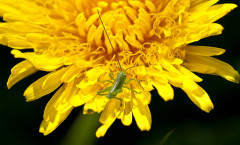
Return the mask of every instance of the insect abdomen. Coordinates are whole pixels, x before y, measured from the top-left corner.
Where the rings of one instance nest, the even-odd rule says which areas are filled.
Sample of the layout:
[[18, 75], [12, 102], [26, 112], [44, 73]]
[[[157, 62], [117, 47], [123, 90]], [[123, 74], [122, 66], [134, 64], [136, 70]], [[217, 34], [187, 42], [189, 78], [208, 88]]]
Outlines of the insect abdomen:
[[108, 93], [107, 96], [107, 98], [112, 98], [116, 96], [122, 89], [124, 83], [126, 79], [126, 73], [122, 71], [119, 73], [118, 74], [115, 81], [114, 80], [114, 84], [111, 89]]

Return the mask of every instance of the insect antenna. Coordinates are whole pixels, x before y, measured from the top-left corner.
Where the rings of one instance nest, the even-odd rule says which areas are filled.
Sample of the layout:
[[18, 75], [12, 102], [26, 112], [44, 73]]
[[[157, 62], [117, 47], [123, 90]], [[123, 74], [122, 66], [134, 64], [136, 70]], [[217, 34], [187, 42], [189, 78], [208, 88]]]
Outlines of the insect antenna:
[[116, 56], [116, 58], [120, 67], [121, 71], [123, 71], [123, 70], [120, 63], [117, 55], [114, 49], [112, 44], [108, 35], [105, 27], [101, 18], [101, 16], [98, 9], [97, 9], [100, 20], [102, 24], [107, 37], [109, 41], [115, 56]]

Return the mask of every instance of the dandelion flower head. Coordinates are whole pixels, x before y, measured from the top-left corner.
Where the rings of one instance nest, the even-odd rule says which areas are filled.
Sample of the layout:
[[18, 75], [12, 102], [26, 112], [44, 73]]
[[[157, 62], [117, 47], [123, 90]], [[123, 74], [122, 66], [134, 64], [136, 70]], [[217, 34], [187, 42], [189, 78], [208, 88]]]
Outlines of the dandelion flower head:
[[[95, 112], [102, 113], [99, 121], [103, 124], [96, 132], [97, 137], [104, 136], [107, 130], [116, 119], [120, 119], [123, 124], [127, 126], [131, 124], [134, 117], [140, 130], [149, 130], [151, 126], [151, 114], [148, 106], [151, 99], [150, 91], [156, 88], [160, 96], [166, 101], [174, 99], [174, 92], [172, 86], [180, 88], [184, 91], [194, 104], [207, 113], [214, 107], [208, 95], [197, 83], [203, 80], [192, 72], [217, 75], [235, 83], [239, 83], [239, 74], [228, 64], [213, 57], [224, 53], [225, 49], [207, 46], [194, 46], [188, 44], [210, 36], [222, 34], [223, 26], [214, 22], [235, 8], [236, 4], [216, 4], [219, 0], [99, 0], [0, 0], [0, 13], [4, 22], [0, 22], [0, 43], [14, 49], [10, 52], [16, 57], [24, 60], [13, 67], [7, 85], [9, 89], [19, 81], [38, 71], [44, 71], [49, 73], [34, 82], [25, 90], [24, 95], [27, 101], [33, 101], [53, 92], [55, 92], [46, 106], [39, 131], [46, 135], [50, 133], [58, 127], [75, 107], [84, 106], [84, 114]], [[126, 71], [127, 79], [135, 79], [140, 81], [130, 81], [127, 87], [142, 93], [137, 93], [124, 88], [115, 98], [109, 99], [104, 96], [100, 96], [96, 93], [111, 85], [108, 81], [102, 84], [101, 80], [110, 80], [109, 74], [113, 73], [115, 77], [120, 69], [96, 10], [100, 11], [103, 22], [118, 57], [123, 70], [132, 67]]]

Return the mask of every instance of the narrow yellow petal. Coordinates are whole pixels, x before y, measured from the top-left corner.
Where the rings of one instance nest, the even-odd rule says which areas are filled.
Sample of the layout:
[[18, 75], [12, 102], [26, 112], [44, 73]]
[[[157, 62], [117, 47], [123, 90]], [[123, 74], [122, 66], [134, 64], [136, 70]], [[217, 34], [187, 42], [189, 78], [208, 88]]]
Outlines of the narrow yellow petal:
[[79, 68], [74, 65], [72, 65], [64, 74], [61, 79], [61, 81], [67, 83], [71, 81], [76, 78], [81, 71], [82, 69]]
[[195, 104], [201, 109], [206, 112], [210, 112], [214, 107], [212, 102], [207, 93], [199, 86], [194, 82], [192, 81], [185, 81], [183, 82], [184, 84], [182, 88], [187, 94], [189, 97], [193, 102]]
[[96, 13], [92, 15], [91, 15], [86, 22], [86, 24], [84, 26], [85, 30], [88, 31], [89, 31], [89, 29], [99, 18], [98, 14]]
[[86, 24], [86, 19], [83, 12], [79, 14], [78, 14], [77, 18], [76, 16], [75, 22], [78, 27], [78, 32], [80, 36], [84, 37], [86, 34], [86, 33], [83, 26]]
[[146, 90], [148, 91], [152, 91], [154, 89], [152, 83], [151, 79], [147, 78], [146, 81], [140, 81], [141, 86]]
[[135, 93], [131, 92], [134, 93], [131, 95], [135, 95], [136, 98], [142, 102], [142, 104], [147, 105], [150, 103], [151, 99], [151, 93], [143, 89], [137, 89], [137, 87], [133, 87], [136, 88], [134, 90], [138, 92], [142, 92], [140, 93]]
[[65, 89], [63, 93], [59, 96], [58, 95], [58, 100], [56, 101], [55, 102], [53, 105], [55, 109], [59, 112], [63, 112], [62, 111], [64, 112], [70, 108], [71, 107], [73, 106], [67, 101], [69, 97], [74, 96], [72, 95], [76, 95], [73, 93], [76, 93], [75, 89], [77, 89], [75, 85], [74, 81], [73, 81], [67, 84]]
[[86, 87], [80, 90], [79, 90], [77, 94], [70, 97], [69, 97], [68, 101], [72, 106], [77, 107], [82, 105], [90, 100], [96, 96], [98, 90], [100, 90], [100, 86], [98, 85], [92, 85], [87, 87]]
[[[43, 116], [45, 120], [49, 121], [49, 120], [50, 116], [49, 118], [50, 111], [53, 109], [51, 109], [54, 105], [54, 104], [63, 93], [66, 87], [66, 85], [61, 86], [57, 91], [56, 91], [52, 97], [48, 102], [44, 110], [44, 115]], [[52, 114], [51, 116], [53, 116]]]
[[120, 100], [116, 99], [110, 99], [108, 103], [106, 105], [100, 117], [99, 121], [103, 124], [107, 124], [116, 118], [115, 112], [120, 109]]
[[209, 56], [220, 55], [224, 53], [226, 51], [223, 49], [214, 47], [204, 46], [195, 46], [189, 45], [185, 47], [187, 55], [188, 54], [196, 55], [205, 56]]
[[49, 43], [53, 42], [54, 38], [54, 37], [51, 36], [46, 34], [36, 33], [28, 33], [26, 36], [26, 38], [32, 42], [39, 43]]
[[19, 17], [22, 15], [19, 15], [11, 13], [5, 13], [3, 16], [3, 20], [9, 22], [23, 21], [27, 19], [25, 18]]
[[[44, 76], [39, 79], [33, 83], [25, 90], [24, 95], [26, 97], [26, 101], [32, 101], [37, 99], [50, 93], [59, 87], [61, 84], [62, 83], [61, 80], [60, 75], [61, 77], [66, 70], [66, 68], [62, 68], [62, 69], [55, 71]], [[47, 82], [45, 81], [48, 80], [48, 82], [47, 84], [43, 82]], [[54, 80], [53, 82], [53, 78], [55, 78]], [[44, 89], [43, 87], [44, 84]]]
[[8, 13], [13, 13], [20, 14], [21, 12], [18, 8], [14, 7], [10, 6], [12, 5], [6, 4], [1, 4], [0, 7], [0, 16], [3, 16], [3, 14]]
[[[212, 57], [202, 56], [190, 55], [186, 55], [186, 63], [183, 64], [185, 67], [192, 71], [198, 72], [201, 73], [205, 73], [209, 74], [218, 75], [232, 82], [239, 83], [240, 79], [239, 73], [231, 66], [228, 64], [224, 62]], [[198, 69], [203, 67], [204, 65], [205, 69]]]
[[127, 126], [131, 125], [132, 121], [132, 102], [126, 102], [125, 105], [123, 117], [121, 119], [122, 123], [126, 126]]
[[173, 100], [174, 96], [174, 92], [171, 86], [167, 83], [168, 84], [163, 84], [162, 82], [158, 81], [155, 79], [153, 81], [154, 88], [155, 86], [157, 90], [159, 95], [165, 100], [163, 101], [166, 101]]
[[54, 118], [52, 120], [54, 121], [49, 121], [43, 120], [40, 126], [39, 131], [40, 132], [44, 134], [44, 135], [48, 135], [49, 134], [57, 128], [66, 118], [70, 113], [71, 112], [73, 108], [68, 109], [66, 112], [60, 112], [62, 113], [57, 112], [54, 110], [53, 109], [49, 115]]
[[92, 25], [89, 30], [88, 34], [87, 35], [87, 42], [92, 43], [94, 40], [96, 33], [96, 26]]
[[203, 64], [195, 63], [186, 62], [183, 64], [184, 66], [185, 67], [191, 71], [192, 71], [205, 74], [214, 74], [216, 72], [217, 68], [213, 66], [210, 66], [206, 64]]
[[84, 88], [88, 86], [93, 85], [97, 82], [100, 76], [101, 75], [105, 73], [106, 73], [106, 71], [104, 67], [96, 67], [94, 68], [93, 68], [87, 71], [86, 74], [87, 78], [86, 78], [79, 83], [78, 86], [80, 88]]
[[9, 78], [7, 83], [7, 87], [10, 89], [13, 85], [30, 75], [38, 71], [37, 70], [32, 64], [31, 65], [28, 61], [24, 60], [26, 61], [23, 61], [19, 63], [12, 68], [10, 77]]
[[96, 134], [97, 138], [102, 137], [105, 135], [108, 129], [112, 124], [115, 120], [117, 118], [114, 119], [110, 122], [106, 123], [108, 124], [104, 124], [97, 129]]
[[145, 1], [145, 4], [148, 9], [152, 12], [155, 12], [156, 11], [156, 7], [153, 2], [149, 1]]
[[203, 38], [216, 35], [220, 35], [221, 34], [223, 29], [222, 25], [215, 23], [206, 24], [198, 25], [197, 23], [195, 24], [190, 23], [188, 24], [189, 26], [187, 27], [192, 27], [190, 28], [194, 31], [190, 31], [192, 32], [188, 34], [188, 41], [186, 42], [191, 43], [197, 41], [198, 41]]
[[42, 85], [42, 88], [45, 89], [50, 88], [51, 86], [62, 82], [61, 80], [61, 76], [70, 68], [68, 67], [64, 68], [63, 68], [59, 70], [56, 70], [55, 73], [48, 74], [48, 75], [44, 81]]
[[147, 130], [147, 131], [150, 130], [152, 121], [151, 116], [151, 115], [148, 105], [143, 105], [140, 101], [136, 100], [136, 104], [137, 106], [132, 109], [134, 117], [138, 126], [142, 131]]
[[235, 4], [217, 4], [219, 5], [215, 5], [211, 7], [208, 9], [208, 13], [207, 13], [209, 17], [209, 19], [206, 18], [202, 20], [209, 22], [210, 24], [210, 22], [214, 22], [221, 18], [225, 15], [229, 13], [231, 11], [237, 7], [237, 5]]
[[8, 42], [8, 46], [12, 48], [19, 49], [24, 49], [29, 48], [29, 49], [33, 47], [32, 43], [28, 42], [30, 41], [18, 39], [14, 39], [9, 41]]
[[189, 10], [190, 12], [199, 11], [205, 11], [211, 6], [219, 1], [220, 0], [194, 0], [191, 4], [191, 8]]
[[181, 73], [183, 73], [184, 76], [196, 82], [200, 82], [203, 80], [195, 74], [189, 70], [182, 66], [181, 66], [178, 68]]
[[[212, 4], [213, 4], [217, 1], [215, 0], [211, 0], [213, 1], [209, 1], [196, 6], [196, 7], [191, 8], [190, 11], [199, 11], [197, 12], [193, 12], [189, 17], [189, 21], [192, 21], [197, 22], [201, 24], [207, 23], [211, 23], [216, 21], [228, 13], [232, 10], [238, 6], [234, 4], [221, 4], [211, 6]], [[207, 5], [208, 7], [204, 7], [202, 6], [206, 6]]]
[[104, 31], [103, 27], [99, 27], [97, 28], [95, 33], [99, 35], [94, 35], [94, 39], [97, 46], [101, 46], [103, 43], [101, 37], [102, 39], [103, 31]]
[[66, 118], [70, 113], [72, 111], [73, 107], [66, 102], [67, 97], [70, 95], [69, 92], [70, 89], [71, 91], [71, 86], [69, 87], [66, 85], [64, 85], [56, 92], [47, 104], [44, 111], [43, 120], [40, 126], [39, 132], [44, 133], [42, 134], [47, 135], [56, 129]]
[[12, 53], [16, 58], [24, 58], [26, 59], [31, 63], [39, 70], [46, 71], [51, 71], [55, 70], [64, 65], [63, 62], [63, 58], [61, 57], [49, 57], [45, 55], [39, 55], [35, 53], [31, 52], [29, 52], [23, 53], [17, 50], [12, 50], [11, 54]]
[[89, 114], [94, 112], [98, 112], [99, 113], [103, 111], [106, 105], [109, 101], [108, 97], [107, 99], [106, 96], [101, 96], [95, 95], [95, 97], [87, 102], [85, 103], [84, 107], [83, 114]]

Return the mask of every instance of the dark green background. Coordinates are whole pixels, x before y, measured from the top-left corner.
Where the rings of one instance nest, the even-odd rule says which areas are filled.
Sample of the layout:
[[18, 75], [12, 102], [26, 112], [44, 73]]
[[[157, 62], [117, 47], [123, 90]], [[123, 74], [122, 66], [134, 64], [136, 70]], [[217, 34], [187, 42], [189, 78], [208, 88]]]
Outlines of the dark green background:
[[[98, 115], [86, 115], [82, 116], [82, 107], [76, 108], [69, 116], [54, 132], [47, 136], [44, 136], [38, 132], [38, 128], [42, 120], [42, 116], [45, 106], [51, 95], [30, 103], [25, 102], [23, 95], [24, 90], [35, 80], [45, 74], [42, 72], [34, 75], [22, 81], [9, 90], [7, 89], [6, 84], [11, 68], [21, 60], [14, 59], [10, 52], [11, 49], [1, 45], [1, 53], [0, 60], [1, 64], [0, 79], [0, 145], [56, 145], [106, 145], [111, 144], [154, 145], [158, 145], [161, 140], [170, 130], [175, 129], [166, 141], [166, 145], [240, 145], [240, 108], [239, 106], [240, 88], [239, 84], [232, 83], [225, 80], [220, 77], [208, 75], [198, 75], [204, 79], [200, 84], [209, 94], [216, 108], [208, 114], [202, 111], [194, 105], [183, 91], [174, 87], [175, 98], [173, 101], [165, 102], [158, 96], [156, 91], [152, 91], [152, 100], [150, 105], [150, 109], [152, 114], [152, 127], [150, 131], [146, 132], [140, 132], [134, 120], [130, 127], [123, 126], [119, 120], [114, 123], [103, 138], [96, 139], [95, 132], [99, 125], [98, 120]], [[217, 22], [224, 26], [223, 35], [206, 38], [194, 44], [198, 45], [213, 46], [226, 49], [226, 53], [221, 56], [216, 57], [232, 65], [236, 70], [240, 72], [240, 9], [239, 7]], [[222, 0], [219, 3], [233, 2], [240, 5], [239, 1], [231, 0], [232, 1]]]

